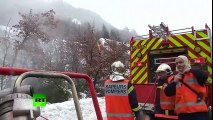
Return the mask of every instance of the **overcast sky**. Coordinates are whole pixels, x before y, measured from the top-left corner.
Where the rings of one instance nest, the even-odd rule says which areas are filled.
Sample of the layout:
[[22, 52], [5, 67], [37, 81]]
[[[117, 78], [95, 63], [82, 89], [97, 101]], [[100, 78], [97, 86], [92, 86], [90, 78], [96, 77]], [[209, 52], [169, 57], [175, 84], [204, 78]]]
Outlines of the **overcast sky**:
[[197, 29], [203, 29], [206, 22], [212, 30], [212, 0], [64, 0], [71, 4], [72, 6], [77, 7], [88, 9], [98, 14], [105, 20], [114, 26], [120, 29], [124, 28], [126, 26], [129, 28], [135, 29], [140, 35], [148, 34], [148, 24], [153, 25], [159, 25], [162, 21], [168, 26], [170, 30], [192, 27], [193, 25]]

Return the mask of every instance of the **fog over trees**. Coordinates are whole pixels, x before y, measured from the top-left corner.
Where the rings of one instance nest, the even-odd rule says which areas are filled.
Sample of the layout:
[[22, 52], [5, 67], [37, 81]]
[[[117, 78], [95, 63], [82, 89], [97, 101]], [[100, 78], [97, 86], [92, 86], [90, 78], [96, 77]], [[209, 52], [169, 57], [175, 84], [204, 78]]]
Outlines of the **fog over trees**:
[[[110, 66], [114, 61], [119, 60], [126, 63], [127, 68], [129, 62], [128, 47], [125, 43], [129, 41], [132, 36], [136, 35], [135, 30], [131, 31], [127, 28], [121, 30], [117, 29], [105, 21], [99, 16], [93, 12], [78, 8], [75, 8], [60, 1], [57, 1], [49, 3], [41, 3], [41, 1], [37, 0], [31, 3], [26, 0], [20, 0], [27, 3], [23, 4], [14, 0], [7, 0], [5, 3], [0, 5], [0, 14], [3, 15], [0, 19], [0, 66], [26, 68], [33, 69], [57, 71], [65, 71], [82, 73], [86, 74], [93, 79], [93, 82], [97, 93], [102, 94], [103, 80], [107, 79], [110, 71]], [[29, 80], [25, 80], [23, 84], [32, 84], [36, 92], [42, 92], [48, 94], [46, 99], [50, 102], [60, 102], [66, 100], [70, 97], [70, 87], [66, 81], [51, 79], [42, 79], [34, 78]], [[82, 92], [88, 95], [90, 95], [86, 81], [80, 80], [74, 80], [78, 93]], [[1, 89], [12, 87], [15, 77], [10, 77], [0, 76], [1, 82]], [[14, 11], [8, 11], [6, 15], [6, 9], [14, 5], [12, 4], [17, 4], [17, 9], [15, 6]], [[35, 3], [35, 8], [31, 5]], [[45, 7], [45, 9], [39, 9]]]

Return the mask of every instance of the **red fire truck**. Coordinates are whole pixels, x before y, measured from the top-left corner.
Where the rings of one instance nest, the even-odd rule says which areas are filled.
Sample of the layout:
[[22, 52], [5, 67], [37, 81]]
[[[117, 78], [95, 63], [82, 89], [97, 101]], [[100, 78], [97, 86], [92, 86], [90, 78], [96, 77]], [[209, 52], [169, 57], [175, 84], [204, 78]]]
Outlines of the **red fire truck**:
[[170, 65], [173, 71], [175, 71], [175, 58], [179, 55], [185, 55], [189, 58], [192, 68], [199, 68], [205, 71], [209, 74], [207, 86], [208, 96], [208, 106], [212, 106], [212, 98], [211, 94], [212, 90], [211, 83], [212, 85], [212, 49], [211, 44], [212, 46], [211, 33], [210, 29], [206, 24], [204, 29], [196, 30], [192, 27], [170, 31], [168, 27], [163, 22], [158, 26], [154, 26], [148, 25], [149, 29], [149, 34], [140, 36], [132, 37], [130, 41], [130, 77], [131, 81], [135, 86], [136, 91], [138, 99], [144, 111], [148, 111], [152, 114], [155, 114], [156, 89], [155, 76], [155, 72], [160, 63], [166, 63]]

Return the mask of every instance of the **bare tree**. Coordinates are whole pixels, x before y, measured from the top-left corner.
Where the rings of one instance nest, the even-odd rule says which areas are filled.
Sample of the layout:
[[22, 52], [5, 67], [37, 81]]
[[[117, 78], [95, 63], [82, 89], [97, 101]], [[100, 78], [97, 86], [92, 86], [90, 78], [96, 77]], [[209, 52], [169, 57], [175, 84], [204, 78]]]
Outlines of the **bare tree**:
[[21, 19], [18, 24], [13, 26], [17, 30], [14, 30], [18, 32], [17, 36], [22, 39], [20, 40], [16, 40], [15, 51], [14, 56], [11, 67], [12, 66], [14, 65], [18, 55], [19, 51], [23, 49], [25, 43], [31, 39], [31, 40], [38, 41], [38, 40], [45, 41], [49, 40], [49, 36], [43, 31], [44, 27], [55, 27], [57, 22], [55, 22], [54, 17], [55, 12], [52, 10], [50, 10], [46, 12], [38, 14], [34, 14], [31, 9], [29, 13], [28, 14], [24, 14], [20, 13], [19, 14], [21, 17]]
[[[9, 49], [11, 47], [11, 43], [9, 39], [10, 37], [10, 28], [8, 31], [8, 28], [11, 18], [10, 18], [7, 24], [4, 36], [2, 41], [0, 41], [0, 42], [4, 42], [4, 48], [6, 48], [2, 51], [4, 51], [3, 57], [2, 64], [3, 68], [6, 64], [6, 59], [8, 55]], [[1, 89], [0, 90], [2, 90], [4, 85], [4, 78], [6, 77], [2, 76], [1, 77]]]
[[90, 76], [95, 81], [93, 81], [95, 88], [96, 86], [96, 84], [106, 76], [109, 74], [110, 65], [116, 60], [122, 59], [122, 58], [124, 55], [127, 48], [121, 43], [114, 41], [111, 40], [108, 44], [108, 47], [100, 49], [97, 44], [99, 39], [99, 32], [95, 30], [95, 26], [88, 23], [86, 29], [82, 30], [78, 29], [80, 30], [75, 34], [75, 38], [77, 45], [78, 43], [79, 50], [78, 50], [82, 61], [84, 72]]
[[5, 32], [4, 39], [5, 45], [4, 43], [5, 47], [5, 53], [4, 53], [2, 66], [5, 66], [6, 60], [6, 56], [7, 58], [9, 48], [11, 44], [9, 40], [10, 35], [9, 37], [10, 33], [10, 29], [8, 32], [8, 26], [10, 22], [11, 18], [10, 18], [7, 24]]

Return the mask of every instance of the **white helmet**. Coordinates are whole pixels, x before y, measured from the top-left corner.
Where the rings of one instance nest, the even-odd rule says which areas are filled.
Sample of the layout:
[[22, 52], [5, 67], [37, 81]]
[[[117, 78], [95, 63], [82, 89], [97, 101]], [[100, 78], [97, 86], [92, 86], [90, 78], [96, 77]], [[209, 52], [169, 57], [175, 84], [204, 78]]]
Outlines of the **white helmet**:
[[168, 64], [164, 63], [163, 63], [162, 64], [158, 66], [157, 70], [155, 71], [156, 73], [161, 72], [165, 72], [169, 75], [173, 74], [173, 73], [170, 66]]
[[122, 62], [118, 61], [114, 62], [111, 66], [112, 73], [115, 75], [124, 75], [125, 71], [124, 64]]

